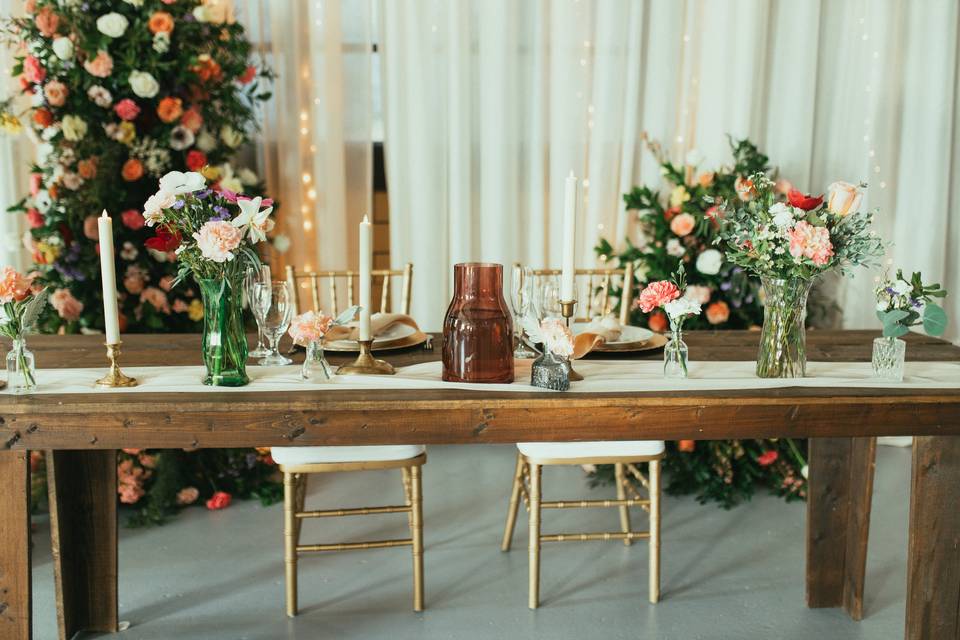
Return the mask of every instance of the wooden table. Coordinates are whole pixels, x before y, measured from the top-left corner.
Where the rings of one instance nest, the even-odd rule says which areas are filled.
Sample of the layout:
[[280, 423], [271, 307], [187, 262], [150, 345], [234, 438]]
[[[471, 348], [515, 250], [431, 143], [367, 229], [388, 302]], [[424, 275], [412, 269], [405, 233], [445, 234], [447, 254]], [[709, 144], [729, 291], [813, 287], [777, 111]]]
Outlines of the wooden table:
[[[650, 393], [550, 394], [448, 390], [314, 391], [270, 393], [125, 394], [52, 394], [0, 397], [0, 640], [31, 637], [30, 532], [28, 478], [30, 449], [48, 450], [51, 517], [60, 637], [69, 639], [77, 630], [117, 630], [117, 529], [115, 453], [118, 448], [174, 448], [407, 443], [495, 443], [631, 439], [709, 439], [789, 437], [810, 437], [810, 479], [807, 525], [807, 606], [844, 608], [855, 620], [861, 618], [876, 435], [915, 435], [909, 531], [906, 638], [935, 640], [960, 639], [960, 391], [785, 388], [775, 390]], [[199, 336], [125, 336], [124, 366], [199, 364]], [[106, 361], [100, 337], [37, 336], [29, 339], [40, 367], [97, 367]], [[749, 332], [689, 333], [687, 339], [694, 360], [753, 360], [758, 334]], [[869, 361], [873, 332], [809, 332], [809, 360]], [[911, 334], [907, 360], [960, 360], [960, 349], [941, 341]], [[439, 358], [439, 346], [434, 352], [416, 350], [386, 357], [400, 366]]]

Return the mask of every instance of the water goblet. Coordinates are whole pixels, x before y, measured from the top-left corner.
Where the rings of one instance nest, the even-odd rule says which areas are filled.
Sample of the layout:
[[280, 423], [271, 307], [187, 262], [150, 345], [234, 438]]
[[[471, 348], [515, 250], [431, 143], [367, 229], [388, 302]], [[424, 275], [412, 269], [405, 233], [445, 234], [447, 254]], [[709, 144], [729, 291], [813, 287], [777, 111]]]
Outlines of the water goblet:
[[280, 354], [278, 350], [279, 341], [289, 327], [293, 314], [293, 293], [288, 283], [283, 281], [273, 281], [268, 283], [257, 283], [254, 287], [254, 293], [253, 300], [262, 317], [262, 324], [268, 343], [269, 353], [258, 362], [261, 366], [276, 366], [290, 364], [292, 360]]
[[261, 358], [271, 355], [265, 344], [265, 340], [262, 317], [258, 312], [257, 306], [254, 303], [254, 286], [259, 283], [270, 283], [270, 269], [267, 265], [259, 268], [253, 267], [248, 268], [245, 274], [243, 285], [243, 291], [246, 305], [250, 310], [255, 320], [257, 327], [257, 347], [248, 353], [248, 357], [253, 358]]
[[524, 359], [535, 358], [538, 354], [530, 348], [525, 340], [525, 332], [523, 326], [523, 322], [531, 307], [533, 287], [533, 273], [531, 269], [515, 265], [512, 275], [510, 303], [514, 318], [514, 330], [517, 343], [514, 353], [514, 358]]
[[541, 320], [549, 318], [562, 318], [562, 313], [560, 294], [560, 287], [559, 276], [551, 275], [541, 277], [539, 294], [537, 305], [538, 318]]

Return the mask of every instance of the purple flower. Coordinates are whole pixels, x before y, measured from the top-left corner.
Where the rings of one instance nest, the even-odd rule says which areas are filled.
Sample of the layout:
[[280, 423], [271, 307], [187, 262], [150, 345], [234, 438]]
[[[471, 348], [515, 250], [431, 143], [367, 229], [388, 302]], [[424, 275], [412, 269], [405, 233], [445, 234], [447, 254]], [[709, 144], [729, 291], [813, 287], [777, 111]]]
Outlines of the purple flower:
[[183, 199], [179, 199], [174, 202], [172, 209], [173, 208], [178, 210], [183, 208], [185, 204], [185, 202]]
[[896, 293], [892, 287], [887, 287], [885, 290], [888, 295], [895, 295], [895, 293]]
[[206, 189], [196, 193], [195, 196], [199, 199], [206, 199], [213, 191], [209, 189]]
[[720, 284], [720, 289], [723, 291], [729, 291], [732, 287], [732, 282], [728, 281], [725, 281]]
[[211, 217], [211, 220], [221, 221], [230, 218], [229, 209], [219, 205], [213, 206], [213, 210], [217, 215]]
[[910, 301], [911, 306], [915, 308], [919, 308], [923, 305], [919, 299], [911, 298]]

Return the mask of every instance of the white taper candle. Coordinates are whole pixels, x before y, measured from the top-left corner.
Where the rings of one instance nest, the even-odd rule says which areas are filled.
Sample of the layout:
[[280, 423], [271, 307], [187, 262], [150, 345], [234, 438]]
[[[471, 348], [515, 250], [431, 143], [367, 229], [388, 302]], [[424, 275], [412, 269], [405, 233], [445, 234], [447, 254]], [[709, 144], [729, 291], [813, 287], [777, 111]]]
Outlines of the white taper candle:
[[371, 306], [372, 264], [372, 227], [367, 215], [359, 225], [359, 303], [361, 307], [359, 325], [359, 340], [372, 340], [370, 320], [371, 314], [370, 310]]
[[106, 344], [116, 344], [120, 342], [117, 297], [112, 220], [105, 209], [98, 221], [99, 240], [105, 327], [106, 339]]
[[561, 274], [561, 301], [565, 302], [574, 301], [576, 218], [579, 200], [578, 193], [579, 182], [572, 170], [565, 181], [564, 200], [563, 231]]

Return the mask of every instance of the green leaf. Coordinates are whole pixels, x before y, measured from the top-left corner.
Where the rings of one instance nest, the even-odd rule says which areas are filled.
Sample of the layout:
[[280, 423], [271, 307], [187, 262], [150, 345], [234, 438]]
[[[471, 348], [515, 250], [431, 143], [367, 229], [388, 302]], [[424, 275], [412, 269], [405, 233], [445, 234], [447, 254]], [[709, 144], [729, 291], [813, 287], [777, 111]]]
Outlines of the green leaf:
[[923, 327], [927, 334], [933, 336], [940, 336], [945, 332], [948, 321], [946, 313], [942, 307], [932, 304], [928, 304], [925, 308], [923, 318]]
[[28, 331], [36, 322], [39, 318], [40, 314], [43, 309], [47, 299], [48, 289], [44, 288], [26, 303], [22, 316], [21, 327], [23, 331]]
[[884, 324], [883, 331], [883, 336], [890, 338], [890, 337], [897, 338], [901, 337], [909, 333], [908, 327], [902, 324], [895, 323], [888, 325]]

